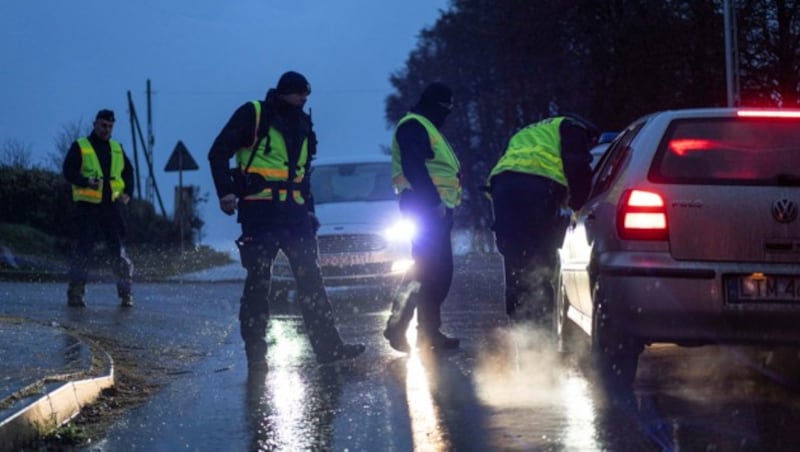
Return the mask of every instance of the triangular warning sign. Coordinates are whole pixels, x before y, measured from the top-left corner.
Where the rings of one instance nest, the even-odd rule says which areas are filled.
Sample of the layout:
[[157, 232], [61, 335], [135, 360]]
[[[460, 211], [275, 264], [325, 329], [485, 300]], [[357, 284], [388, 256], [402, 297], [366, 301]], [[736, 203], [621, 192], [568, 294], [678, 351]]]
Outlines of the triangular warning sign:
[[183, 171], [200, 169], [197, 164], [182, 141], [179, 140], [174, 149], [164, 169], [165, 172]]

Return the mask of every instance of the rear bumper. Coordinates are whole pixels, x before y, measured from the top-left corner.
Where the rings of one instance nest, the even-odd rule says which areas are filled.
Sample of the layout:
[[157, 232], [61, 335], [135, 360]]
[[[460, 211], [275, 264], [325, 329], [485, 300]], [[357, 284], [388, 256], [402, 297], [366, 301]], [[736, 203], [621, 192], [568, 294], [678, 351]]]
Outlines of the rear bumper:
[[800, 344], [800, 299], [796, 303], [772, 302], [729, 303], [726, 299], [723, 283], [724, 275], [760, 272], [767, 274], [798, 274], [797, 265], [773, 264], [698, 262], [681, 262], [661, 253], [609, 253], [598, 261], [598, 280], [605, 294], [607, 311], [613, 320], [615, 327], [646, 342], [772, 344]]

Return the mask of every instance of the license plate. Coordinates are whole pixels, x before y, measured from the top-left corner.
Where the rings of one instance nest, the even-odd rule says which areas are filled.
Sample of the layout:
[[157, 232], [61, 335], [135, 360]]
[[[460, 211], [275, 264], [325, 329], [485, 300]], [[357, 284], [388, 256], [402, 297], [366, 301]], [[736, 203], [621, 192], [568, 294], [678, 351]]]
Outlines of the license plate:
[[800, 276], [766, 275], [759, 273], [754, 274], [733, 276], [726, 278], [726, 293], [728, 302], [734, 303], [755, 302], [800, 302]]
[[371, 256], [366, 253], [346, 253], [342, 254], [319, 254], [319, 264], [323, 267], [344, 267], [358, 265], [363, 265], [371, 262]]

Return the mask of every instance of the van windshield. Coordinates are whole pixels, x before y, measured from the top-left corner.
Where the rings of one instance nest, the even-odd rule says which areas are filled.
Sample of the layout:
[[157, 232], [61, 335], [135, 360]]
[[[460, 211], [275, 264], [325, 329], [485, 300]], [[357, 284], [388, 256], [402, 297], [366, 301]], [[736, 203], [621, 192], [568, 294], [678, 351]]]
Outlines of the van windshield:
[[348, 163], [314, 166], [311, 175], [311, 188], [316, 204], [344, 202], [377, 201], [396, 200], [391, 181], [391, 162], [371, 162], [369, 163]]

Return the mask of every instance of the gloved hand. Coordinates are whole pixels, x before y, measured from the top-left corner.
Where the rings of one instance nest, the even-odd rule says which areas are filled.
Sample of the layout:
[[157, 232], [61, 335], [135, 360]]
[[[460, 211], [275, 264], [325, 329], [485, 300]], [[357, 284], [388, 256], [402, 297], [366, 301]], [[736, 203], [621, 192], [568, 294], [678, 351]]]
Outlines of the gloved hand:
[[319, 229], [321, 224], [319, 220], [313, 212], [308, 212], [308, 215], [310, 223], [315, 234]]
[[228, 194], [220, 198], [220, 207], [223, 212], [228, 215], [234, 215], [236, 208], [236, 196], [233, 194]]

